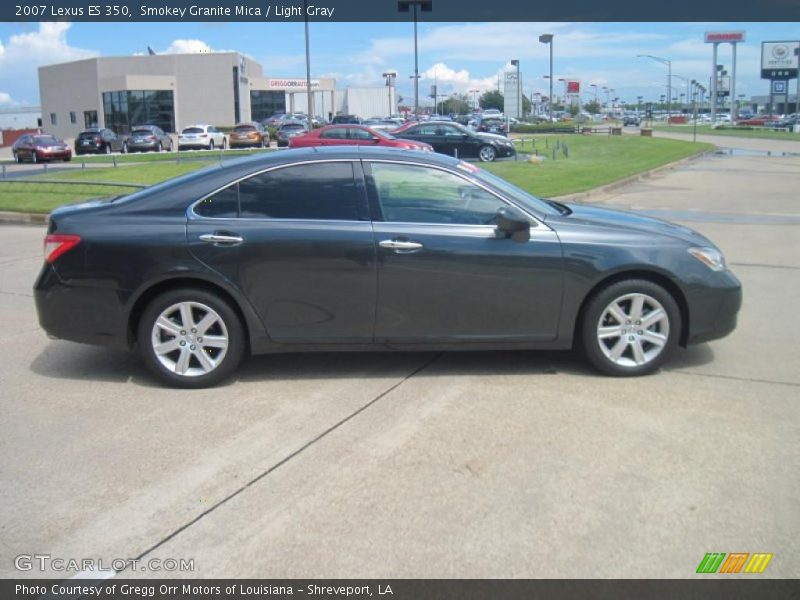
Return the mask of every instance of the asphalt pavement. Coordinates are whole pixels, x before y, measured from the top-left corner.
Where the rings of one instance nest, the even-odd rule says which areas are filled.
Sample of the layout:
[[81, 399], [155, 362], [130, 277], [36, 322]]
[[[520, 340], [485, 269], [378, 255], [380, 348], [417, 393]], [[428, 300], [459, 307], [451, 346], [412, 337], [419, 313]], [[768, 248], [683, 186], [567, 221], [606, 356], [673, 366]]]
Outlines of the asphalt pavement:
[[[729, 338], [681, 351], [662, 372], [639, 380], [600, 377], [570, 352], [380, 353], [287, 355], [252, 357], [228, 385], [193, 392], [161, 388], [132, 355], [47, 339], [37, 324], [30, 288], [40, 266], [43, 228], [0, 225], [0, 336], [4, 349], [0, 374], [0, 577], [73, 574], [14, 570], [14, 556], [44, 552], [54, 557], [193, 559], [194, 571], [182, 575], [215, 577], [537, 577], [691, 578], [706, 552], [767, 552], [775, 554], [762, 577], [800, 577], [800, 371], [797, 367], [797, 341], [800, 337], [800, 157], [708, 156], [592, 200], [606, 205], [644, 210], [694, 227], [718, 243], [745, 287], [739, 327]], [[128, 569], [124, 576], [181, 575]]]

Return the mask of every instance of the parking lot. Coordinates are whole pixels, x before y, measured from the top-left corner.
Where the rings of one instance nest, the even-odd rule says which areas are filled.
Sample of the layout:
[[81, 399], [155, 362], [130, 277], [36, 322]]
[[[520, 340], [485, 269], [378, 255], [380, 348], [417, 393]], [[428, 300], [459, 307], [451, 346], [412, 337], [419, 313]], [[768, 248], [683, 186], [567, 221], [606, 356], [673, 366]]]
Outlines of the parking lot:
[[[663, 372], [641, 379], [612, 379], [597, 375], [571, 352], [531, 352], [326, 354], [261, 356], [249, 359], [231, 383], [214, 389], [190, 391], [161, 388], [132, 355], [47, 339], [37, 324], [30, 287], [40, 267], [43, 229], [31, 226], [0, 225], [0, 313], [5, 351], [0, 366], [0, 452], [0, 577], [45, 576], [53, 572], [16, 571], [14, 556], [44, 552], [57, 557], [194, 559], [193, 575], [205, 577], [553, 577], [691, 578], [706, 552], [766, 552], [775, 554], [763, 577], [800, 577], [800, 509], [800, 373], [796, 353], [800, 330], [800, 156], [708, 156], [594, 199], [608, 205], [643, 210], [696, 228], [719, 244], [745, 289], [738, 329], [726, 339], [681, 350]], [[166, 573], [126, 571], [125, 576], [160, 576]]]

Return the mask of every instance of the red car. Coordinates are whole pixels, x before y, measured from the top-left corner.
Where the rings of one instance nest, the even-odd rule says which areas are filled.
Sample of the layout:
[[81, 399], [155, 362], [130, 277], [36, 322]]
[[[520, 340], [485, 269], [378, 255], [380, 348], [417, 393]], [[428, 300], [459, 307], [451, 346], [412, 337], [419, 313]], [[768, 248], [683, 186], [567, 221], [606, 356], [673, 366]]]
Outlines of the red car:
[[775, 115], [772, 116], [768, 115], [760, 115], [747, 119], [739, 120], [735, 123], [740, 126], [767, 126], [771, 122], [780, 120], [780, 117]]
[[305, 134], [296, 136], [289, 139], [289, 147], [294, 148], [318, 146], [357, 145], [379, 146], [433, 152], [433, 147], [427, 143], [409, 140], [398, 139], [388, 133], [370, 128], [362, 125], [350, 124], [343, 125], [332, 125], [313, 130]]
[[12, 147], [12, 153], [15, 161], [20, 163], [26, 160], [34, 163], [52, 160], [57, 160], [70, 161], [72, 157], [72, 152], [69, 146], [62, 140], [58, 139], [51, 135], [41, 134], [25, 134], [18, 139]]

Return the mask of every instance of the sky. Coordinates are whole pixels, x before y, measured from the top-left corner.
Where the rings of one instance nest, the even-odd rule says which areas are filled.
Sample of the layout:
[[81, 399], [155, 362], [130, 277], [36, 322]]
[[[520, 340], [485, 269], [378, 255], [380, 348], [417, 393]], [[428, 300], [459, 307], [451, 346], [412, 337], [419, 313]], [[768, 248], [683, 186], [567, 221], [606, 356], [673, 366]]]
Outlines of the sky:
[[[510, 59], [519, 59], [525, 95], [548, 91], [548, 47], [538, 42], [540, 33], [554, 33], [554, 77], [581, 79], [584, 101], [594, 99], [594, 85], [615, 89], [614, 95], [633, 104], [640, 95], [647, 101], [656, 101], [666, 92], [667, 66], [636, 54], [650, 54], [672, 60], [673, 97], [686, 92], [686, 84], [680, 77], [708, 82], [711, 70], [712, 45], [702, 42], [705, 30], [746, 30], [747, 42], [739, 45], [738, 58], [737, 94], [756, 95], [768, 94], [768, 82], [760, 79], [760, 42], [800, 39], [798, 23], [423, 23], [419, 24], [420, 102], [436, 79], [440, 93], [465, 92], [472, 89], [489, 90], [497, 87], [498, 75], [510, 67]], [[37, 66], [97, 56], [120, 56], [145, 53], [149, 45], [159, 53], [238, 50], [261, 63], [266, 77], [305, 77], [304, 32], [303, 23], [171, 23], [34, 23], [0, 24], [0, 107], [39, 105]], [[413, 103], [413, 27], [411, 23], [310, 23], [311, 77], [336, 77], [338, 87], [383, 85], [382, 72], [397, 71], [398, 92], [405, 103]], [[720, 45], [719, 61], [730, 71], [731, 45]]]

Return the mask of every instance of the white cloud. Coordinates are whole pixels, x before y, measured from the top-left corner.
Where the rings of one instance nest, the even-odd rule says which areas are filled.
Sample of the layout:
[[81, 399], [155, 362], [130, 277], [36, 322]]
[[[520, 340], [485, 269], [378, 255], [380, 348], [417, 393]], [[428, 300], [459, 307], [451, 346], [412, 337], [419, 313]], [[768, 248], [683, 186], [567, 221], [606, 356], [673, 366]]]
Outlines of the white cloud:
[[10, 94], [6, 92], [0, 92], [0, 105], [13, 105], [17, 104], [12, 98]]
[[71, 23], [60, 22], [56, 23], [39, 23], [38, 30], [12, 35], [6, 44], [0, 43], [0, 76], [10, 72], [20, 72], [33, 69], [38, 66], [60, 62], [67, 62], [95, 56], [99, 53], [93, 50], [71, 47], [67, 41], [67, 33], [71, 27]]
[[195, 39], [175, 39], [163, 53], [168, 54], [183, 54], [206, 53], [214, 52], [210, 45], [201, 40]]

